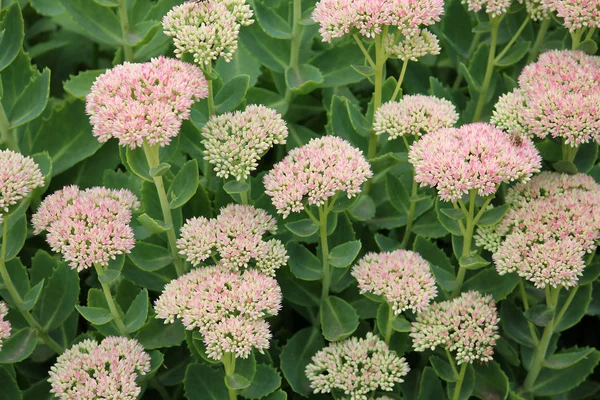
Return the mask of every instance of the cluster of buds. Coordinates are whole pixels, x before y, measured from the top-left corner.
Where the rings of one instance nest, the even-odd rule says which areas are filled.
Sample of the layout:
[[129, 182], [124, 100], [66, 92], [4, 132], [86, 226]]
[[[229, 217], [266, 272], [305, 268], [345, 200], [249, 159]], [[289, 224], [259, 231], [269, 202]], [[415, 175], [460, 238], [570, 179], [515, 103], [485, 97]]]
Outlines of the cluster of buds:
[[0, 352], [2, 348], [3, 341], [9, 337], [11, 333], [11, 325], [9, 321], [5, 319], [8, 313], [8, 308], [4, 302], [0, 301]]

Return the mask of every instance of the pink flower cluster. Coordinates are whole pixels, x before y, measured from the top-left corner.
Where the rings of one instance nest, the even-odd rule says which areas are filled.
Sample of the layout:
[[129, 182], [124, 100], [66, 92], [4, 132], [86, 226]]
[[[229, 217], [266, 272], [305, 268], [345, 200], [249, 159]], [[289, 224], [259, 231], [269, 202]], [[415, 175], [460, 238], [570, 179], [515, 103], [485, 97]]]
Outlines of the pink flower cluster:
[[44, 180], [39, 167], [31, 157], [24, 156], [19, 153], [8, 150], [0, 150], [0, 223], [2, 222], [3, 214], [9, 212], [9, 207], [15, 204], [26, 196], [36, 188], [44, 186]]
[[479, 195], [484, 197], [495, 193], [500, 182], [527, 181], [533, 173], [538, 172], [541, 166], [541, 157], [529, 138], [524, 138], [520, 144], [515, 144], [507, 134], [487, 123], [474, 123], [465, 125], [460, 128], [445, 128], [426, 135], [412, 145], [408, 157], [415, 170], [415, 181], [424, 186], [435, 187], [441, 200], [455, 202], [471, 190], [476, 190]]
[[385, 50], [389, 55], [397, 58], [403, 61], [418, 61], [418, 59], [427, 55], [439, 55], [441, 50], [437, 36], [426, 29], [423, 29], [412, 35], [406, 37], [401, 41], [397, 43], [395, 35], [389, 34], [384, 39], [384, 44]]
[[321, 0], [316, 4], [312, 17], [320, 26], [319, 31], [324, 41], [329, 42], [333, 39], [338, 38], [350, 33], [357, 33], [371, 39], [381, 33], [388, 26], [397, 27], [399, 31], [407, 37], [416, 34], [421, 26], [429, 26], [439, 21], [444, 9], [444, 0]]
[[82, 190], [75, 185], [65, 187], [44, 199], [37, 211], [32, 218], [35, 235], [47, 230], [47, 240], [53, 251], [60, 252], [71, 267], [80, 271], [95, 265], [107, 266], [111, 259], [115, 259], [117, 255], [129, 253], [135, 244], [133, 231], [129, 225], [131, 218], [131, 210], [138, 208], [140, 204], [135, 195], [128, 190], [124, 189], [117, 190], [98, 187]]
[[526, 184], [519, 184], [509, 189], [505, 202], [512, 207], [496, 226], [478, 228], [476, 239], [477, 244], [493, 252], [493, 257], [497, 271], [501, 274], [516, 272], [520, 276], [530, 281], [539, 288], [563, 286], [568, 287], [575, 286], [585, 266], [584, 254], [595, 252], [600, 235], [600, 187], [593, 178], [584, 174], [571, 175], [548, 172], [543, 172]]
[[450, 101], [432, 96], [418, 95], [406, 95], [398, 102], [394, 101], [385, 103], [376, 111], [373, 127], [376, 134], [380, 135], [385, 133], [389, 135], [389, 140], [408, 135], [412, 135], [418, 137], [424, 134], [428, 134], [442, 128], [450, 128], [458, 121], [458, 114], [455, 107]]
[[353, 268], [351, 274], [358, 280], [358, 287], [361, 293], [370, 292], [379, 296], [383, 296], [386, 302], [391, 306], [395, 313], [399, 314], [408, 308], [417, 313], [426, 307], [437, 294], [436, 283], [430, 269], [429, 263], [416, 252], [404, 250], [396, 250], [391, 252], [373, 253], [367, 253]]
[[93, 133], [101, 143], [114, 137], [119, 140], [120, 145], [132, 148], [141, 147], [145, 141], [150, 145], [165, 146], [178, 134], [182, 121], [189, 118], [190, 108], [194, 102], [208, 96], [208, 84], [201, 70], [194, 65], [161, 56], [145, 63], [132, 63], [126, 62], [107, 71], [96, 79], [86, 100], [86, 111], [93, 126]]
[[343, 341], [331, 343], [312, 357], [312, 362], [307, 365], [306, 372], [311, 387], [315, 393], [330, 393], [334, 391], [343, 393], [351, 400], [368, 400], [371, 393], [377, 390], [392, 391], [395, 384], [403, 382], [402, 377], [408, 374], [410, 369], [404, 358], [400, 358], [377, 336], [369, 332], [364, 339], [352, 337]]
[[540, 21], [545, 20], [551, 18], [551, 7], [549, 7], [553, 0], [519, 0], [519, 3], [525, 4], [527, 12], [530, 16], [532, 20], [536, 21]]
[[136, 340], [122, 337], [106, 337], [100, 344], [95, 340], [88, 339], [76, 344], [59, 356], [49, 372], [52, 393], [61, 400], [85, 400], [104, 399], [137, 400], [141, 390], [136, 381], [139, 375], [144, 375], [150, 371], [150, 357]]
[[585, 27], [590, 28], [600, 28], [600, 0], [543, 0], [548, 3], [549, 9], [556, 12], [557, 16], [564, 19], [564, 26], [571, 32]]
[[192, 54], [196, 64], [207, 65], [220, 57], [229, 62], [237, 49], [239, 32], [241, 25], [246, 26], [252, 24], [252, 11], [244, 0], [228, 0], [224, 1], [209, 0], [205, 1], [188, 1], [171, 9], [162, 20], [165, 35], [172, 37], [176, 48], [175, 53], [179, 59], [186, 53]]
[[8, 313], [8, 308], [4, 302], [0, 301], [0, 352], [2, 348], [3, 341], [9, 337], [11, 333], [11, 325], [9, 321], [5, 319]]
[[282, 300], [282, 294], [276, 280], [256, 270], [247, 270], [242, 273], [225, 269], [218, 266], [197, 268], [167, 284], [162, 294], [155, 303], [155, 310], [159, 319], [164, 319], [166, 323], [172, 323], [176, 318], [181, 320], [188, 330], [199, 329], [206, 347], [208, 356], [219, 361], [224, 353], [231, 353], [240, 358], [247, 358], [254, 348], [262, 353], [269, 348], [271, 336], [269, 325], [264, 319], [279, 312]]
[[412, 330], [410, 334], [413, 340], [413, 346], [416, 351], [434, 350], [438, 346], [443, 346], [449, 350], [456, 353], [455, 358], [458, 364], [467, 363], [472, 363], [477, 360], [481, 362], [487, 362], [492, 360], [494, 346], [498, 337], [498, 317], [495, 303], [490, 295], [485, 296], [475, 291], [469, 291], [454, 299], [432, 304], [417, 315], [416, 321], [412, 323]]
[[298, 212], [304, 209], [303, 199], [307, 198], [308, 204], [320, 206], [340, 191], [346, 191], [348, 198], [357, 195], [360, 191], [360, 186], [373, 175], [370, 166], [361, 151], [343, 139], [332, 135], [313, 139], [306, 145], [294, 149], [268, 173], [264, 176], [265, 193], [271, 196], [273, 204], [284, 218], [292, 212]]
[[218, 177], [227, 178], [231, 175], [238, 180], [244, 180], [257, 168], [259, 159], [275, 144], [284, 144], [288, 135], [287, 126], [281, 115], [274, 110], [261, 105], [250, 105], [244, 110], [212, 117], [201, 130], [203, 138], [202, 143], [205, 149], [204, 154], [206, 161], [213, 165]]
[[538, 61], [525, 67], [519, 78], [519, 87], [512, 92], [504, 95], [498, 100], [491, 121], [495, 125], [514, 135], [562, 138], [564, 143], [574, 147], [592, 141], [600, 142], [600, 72], [600, 57], [590, 56], [581, 51], [557, 50], [543, 53]]
[[274, 276], [276, 269], [286, 264], [289, 257], [285, 248], [281, 241], [274, 239], [263, 241], [263, 236], [268, 233], [274, 234], [277, 228], [276, 220], [265, 211], [249, 205], [230, 204], [221, 209], [220, 215], [213, 219], [201, 217], [190, 218], [181, 229], [181, 238], [176, 242], [181, 254], [195, 266], [210, 257], [218, 255], [220, 265], [231, 270], [236, 270], [249, 267], [251, 262], [253, 266], [269, 276]]
[[462, 4], [467, 4], [469, 10], [471, 11], [478, 12], [485, 7], [485, 12], [492, 17], [497, 17], [507, 12], [507, 10], [510, 6], [512, 0], [462, 0]]

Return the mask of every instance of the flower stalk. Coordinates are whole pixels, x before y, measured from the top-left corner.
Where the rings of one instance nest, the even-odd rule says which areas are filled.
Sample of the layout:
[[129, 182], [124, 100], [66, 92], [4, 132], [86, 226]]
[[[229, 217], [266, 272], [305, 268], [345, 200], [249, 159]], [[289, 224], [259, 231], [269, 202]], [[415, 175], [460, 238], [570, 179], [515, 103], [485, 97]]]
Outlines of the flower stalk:
[[461, 366], [457, 381], [454, 390], [452, 398], [452, 400], [459, 400], [460, 398], [460, 394], [464, 380], [467, 367], [467, 363], [463, 363]]
[[328, 210], [327, 204], [319, 207], [319, 226], [320, 240], [322, 255], [323, 275], [322, 288], [321, 301], [323, 301], [327, 298], [329, 294], [329, 290], [331, 282], [331, 273], [329, 263], [329, 251], [327, 235], [328, 226], [327, 222]]
[[121, 336], [127, 337], [128, 335], [127, 329], [121, 317], [121, 315], [117, 309], [116, 304], [112, 295], [109, 284], [103, 282], [103, 278], [105, 274], [104, 268], [98, 264], [94, 264], [95, 269], [97, 273], [102, 288], [110, 311], [113, 317], [118, 329]]
[[473, 122], [480, 121], [484, 106], [485, 106], [488, 93], [493, 75], [494, 66], [495, 66], [497, 42], [500, 24], [503, 16], [495, 17], [490, 20], [492, 26], [491, 35], [491, 41], [486, 70], [480, 92], [473, 118]]
[[130, 62], [134, 60], [133, 50], [131, 46], [127, 43], [127, 37], [130, 32], [130, 28], [128, 19], [127, 6], [127, 0], [119, 0], [119, 4], [118, 9], [120, 22], [122, 33], [123, 47], [124, 57], [125, 61], [130, 61]]
[[[293, 0], [292, 23], [292, 36], [291, 40], [289, 68], [294, 69], [298, 68], [299, 64], [299, 57], [302, 35], [304, 26], [300, 24], [302, 16], [302, 0]], [[284, 96], [285, 102], [289, 104], [292, 100], [293, 94], [290, 88], [286, 86], [286, 90]]]
[[[226, 379], [233, 376], [235, 372], [235, 368], [236, 360], [235, 354], [231, 353], [224, 353], [221, 360], [223, 364], [226, 376]], [[228, 387], [229, 400], [237, 400], [237, 391], [234, 389]]]

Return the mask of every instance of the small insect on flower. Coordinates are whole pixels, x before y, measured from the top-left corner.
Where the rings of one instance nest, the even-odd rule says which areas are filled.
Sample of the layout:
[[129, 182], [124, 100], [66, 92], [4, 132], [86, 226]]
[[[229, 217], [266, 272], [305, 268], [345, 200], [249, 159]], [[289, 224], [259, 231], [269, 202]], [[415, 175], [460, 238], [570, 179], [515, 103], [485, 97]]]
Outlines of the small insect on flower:
[[523, 145], [523, 136], [520, 134], [518, 133], [514, 133], [510, 135], [511, 137], [511, 139], [514, 144], [519, 147]]

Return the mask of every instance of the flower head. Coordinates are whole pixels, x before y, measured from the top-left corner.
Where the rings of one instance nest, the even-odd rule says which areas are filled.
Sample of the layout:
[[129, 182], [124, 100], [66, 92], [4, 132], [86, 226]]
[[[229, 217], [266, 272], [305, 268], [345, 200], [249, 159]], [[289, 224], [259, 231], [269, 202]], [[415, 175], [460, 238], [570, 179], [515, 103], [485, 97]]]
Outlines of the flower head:
[[14, 205], [29, 194], [34, 189], [44, 186], [44, 180], [39, 167], [32, 158], [10, 150], [0, 150], [0, 222], [2, 222], [2, 214], [7, 213], [10, 206]]
[[557, 16], [564, 19], [564, 26], [571, 32], [575, 31], [582, 28], [600, 28], [600, 0], [588, 0], [584, 1], [580, 0], [545, 0], [548, 4], [549, 9], [556, 12]]
[[100, 344], [95, 340], [88, 339], [76, 344], [59, 356], [49, 372], [50, 377], [49, 381], [52, 387], [51, 392], [61, 400], [86, 400], [105, 399], [136, 400], [141, 391], [136, 381], [139, 375], [144, 375], [150, 371], [150, 357], [136, 340], [122, 337], [106, 337]]
[[257, 209], [249, 205], [230, 204], [222, 209], [218, 217], [210, 220], [203, 217], [190, 218], [181, 229], [181, 236], [177, 243], [181, 255], [185, 256], [193, 265], [197, 265], [214, 254], [219, 257], [221, 266], [229, 269], [236, 270], [249, 267], [254, 260], [254, 266], [266, 274], [271, 276], [275, 275], [275, 270], [286, 263], [288, 259], [287, 253], [282, 243], [275, 238], [264, 242], [263, 237], [267, 233], [274, 234], [276, 230], [276, 221], [262, 209]]
[[431, 96], [419, 95], [407, 95], [397, 102], [394, 101], [383, 104], [376, 112], [373, 128], [377, 135], [387, 133], [390, 140], [407, 135], [413, 135], [418, 137], [424, 134], [431, 133], [439, 129], [452, 127], [458, 121], [458, 114], [454, 105], [450, 101]]
[[400, 358], [392, 351], [388, 347], [385, 342], [369, 331], [364, 339], [352, 337], [343, 341], [331, 343], [312, 357], [312, 362], [307, 365], [306, 374], [315, 393], [330, 393], [334, 391], [339, 391], [345, 394], [350, 400], [366, 400], [370, 398], [369, 394], [377, 390], [392, 391], [395, 384], [403, 382], [402, 377], [408, 374], [410, 369], [404, 358]]
[[11, 325], [9, 321], [5, 319], [8, 313], [8, 308], [4, 302], [0, 301], [0, 352], [2, 348], [3, 341], [9, 337], [11, 333]]
[[320, 25], [319, 31], [325, 41], [330, 41], [350, 33], [356, 33], [371, 38], [381, 33], [386, 26], [397, 27], [400, 32], [406, 36], [411, 36], [417, 33], [420, 26], [429, 26], [440, 20], [440, 16], [444, 10], [443, 0], [322, 0], [317, 3], [312, 15], [313, 19]]
[[547, 20], [547, 19], [551, 18], [551, 11], [549, 6], [553, 0], [519, 0], [519, 3], [524, 3], [526, 7], [527, 12], [530, 16], [532, 20], [537, 21]]
[[589, 176], [583, 174], [569, 175], [550, 172], [543, 172], [526, 184], [515, 185], [507, 191], [506, 201], [511, 207], [500, 222], [493, 226], [479, 228], [475, 239], [477, 244], [492, 252], [497, 271], [501, 274], [516, 272], [520, 276], [530, 281], [539, 288], [563, 286], [568, 287], [575, 286], [585, 266], [584, 255], [595, 251], [600, 237], [600, 186]]
[[485, 12], [492, 17], [497, 17], [507, 12], [507, 10], [510, 6], [512, 0], [462, 0], [462, 4], [467, 4], [469, 10], [471, 11], [478, 12], [485, 7]]
[[412, 329], [410, 335], [413, 339], [413, 345], [416, 351], [432, 350], [441, 345], [451, 351], [456, 353], [455, 357], [458, 364], [467, 363], [472, 363], [476, 360], [486, 362], [492, 360], [494, 346], [499, 336], [497, 332], [499, 320], [495, 303], [490, 295], [485, 296], [475, 291], [469, 291], [454, 299], [432, 304], [417, 315], [416, 321], [412, 323]]
[[244, 180], [257, 168], [259, 159], [275, 144], [284, 144], [288, 134], [286, 123], [276, 111], [261, 105], [250, 105], [244, 110], [212, 117], [202, 129], [201, 133], [203, 137], [202, 143], [205, 148], [204, 155], [206, 161], [213, 165], [218, 177], [227, 178], [231, 175], [238, 180]]
[[96, 79], [86, 100], [86, 111], [93, 126], [93, 133], [101, 143], [114, 137], [119, 140], [120, 145], [132, 148], [141, 147], [145, 141], [150, 145], [165, 146], [178, 134], [182, 121], [189, 118], [190, 108], [195, 101], [208, 96], [208, 85], [202, 71], [194, 65], [161, 56], [145, 63], [132, 63], [126, 62], [107, 71]]
[[361, 293], [370, 292], [384, 297], [386, 302], [390, 304], [396, 315], [407, 309], [417, 312], [427, 306], [437, 293], [437, 289], [435, 285], [435, 280], [431, 272], [429, 264], [416, 252], [404, 250], [397, 250], [392, 252], [374, 253], [367, 253], [352, 270], [352, 275], [357, 279], [359, 288]]
[[173, 38], [176, 56], [180, 58], [186, 53], [193, 55], [195, 64], [208, 64], [221, 57], [227, 62], [231, 60], [238, 46], [238, 40], [240, 25], [249, 25], [253, 23], [251, 10], [244, 0], [230, 0], [222, 1], [211, 0], [207, 1], [188, 1], [171, 9], [162, 21], [165, 34]]
[[93, 265], [107, 266], [111, 259], [115, 259], [117, 255], [129, 253], [135, 244], [133, 231], [129, 224], [131, 220], [131, 209], [139, 208], [139, 203], [134, 194], [125, 189], [116, 190], [98, 187], [87, 189], [83, 191], [76, 186], [68, 186], [46, 198], [32, 218], [35, 234], [48, 230], [47, 240], [53, 251], [60, 252], [71, 267], [80, 271]]
[[565, 143], [573, 147], [592, 141], [600, 142], [600, 87], [597, 83], [600, 79], [600, 58], [588, 55], [581, 51], [550, 51], [542, 54], [537, 61], [524, 68], [519, 78], [519, 87], [498, 100], [491, 122], [510, 133], [522, 136], [536, 136], [542, 138], [549, 135], [556, 138], [562, 138]]
[[263, 319], [278, 313], [281, 307], [282, 295], [276, 280], [256, 270], [247, 270], [242, 273], [225, 269], [218, 266], [197, 268], [167, 284], [162, 294], [155, 304], [157, 318], [164, 319], [166, 323], [172, 323], [176, 318], [181, 320], [188, 330], [199, 329], [211, 358], [219, 361], [224, 353], [234, 353], [237, 357], [246, 358], [254, 348], [261, 352], [268, 348], [271, 335], [268, 324]]
[[304, 207], [303, 201], [306, 197], [309, 204], [319, 206], [324, 204], [331, 197], [340, 191], [345, 191], [349, 198], [360, 192], [360, 187], [372, 174], [369, 164], [360, 150], [352, 146], [346, 140], [332, 136], [326, 136], [320, 138], [312, 139], [308, 144], [294, 149], [264, 177], [265, 193], [271, 196], [273, 204], [284, 218], [291, 212], [300, 212]]
[[533, 173], [539, 171], [541, 164], [541, 157], [529, 138], [524, 138], [520, 145], [514, 143], [508, 135], [490, 124], [482, 123], [474, 123], [457, 128], [445, 128], [425, 136], [411, 146], [409, 153], [409, 161], [413, 164], [415, 171], [415, 181], [424, 186], [436, 187], [441, 201], [456, 201], [471, 190], [476, 190], [479, 195], [484, 197], [494, 193], [501, 182], [527, 181]]
[[384, 44], [386, 52], [391, 56], [395, 57], [403, 61], [418, 61], [418, 59], [427, 55], [439, 55], [441, 50], [437, 36], [426, 29], [423, 29], [414, 34], [404, 38], [405, 39], [397, 43], [396, 41], [395, 35], [389, 34], [384, 39]]

